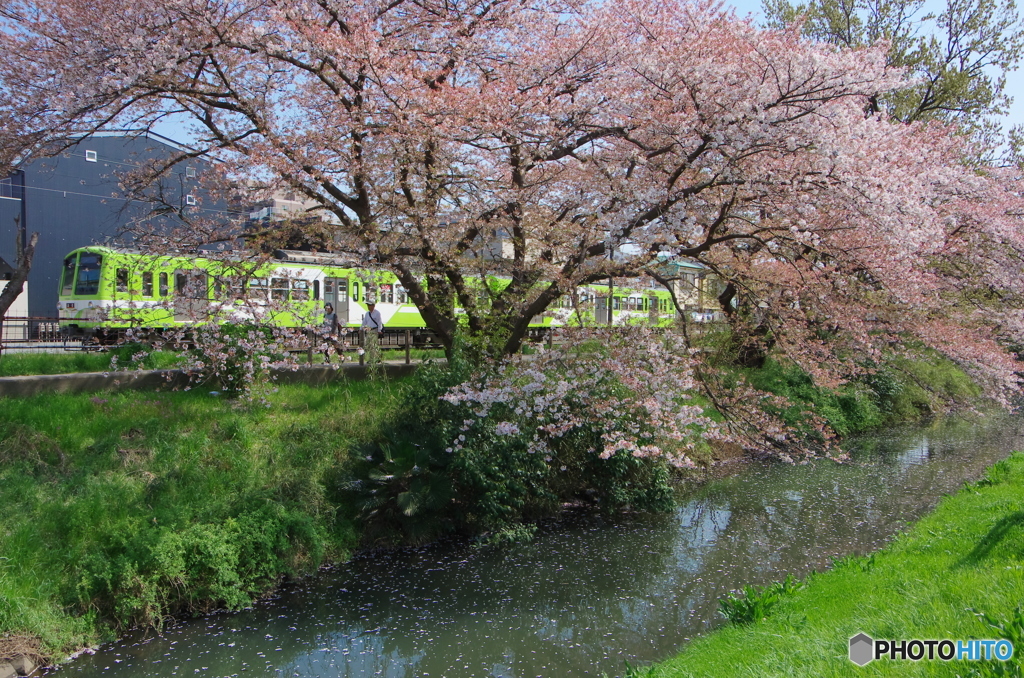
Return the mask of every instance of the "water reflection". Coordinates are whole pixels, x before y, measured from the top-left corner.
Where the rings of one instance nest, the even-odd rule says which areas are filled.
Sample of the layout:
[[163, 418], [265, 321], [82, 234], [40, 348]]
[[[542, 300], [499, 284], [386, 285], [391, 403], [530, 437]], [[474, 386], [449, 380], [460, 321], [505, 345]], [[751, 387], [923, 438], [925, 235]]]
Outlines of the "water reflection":
[[818, 463], [802, 466], [754, 464], [735, 476], [712, 481], [683, 498], [671, 515], [627, 516], [612, 521], [577, 515], [528, 544], [499, 550], [450, 545], [360, 558], [240, 613], [216, 615], [175, 625], [159, 637], [130, 637], [62, 668], [78, 676], [237, 676], [245, 674], [312, 677], [343, 676], [486, 676], [505, 678], [620, 675], [625, 663], [656, 661], [672, 654], [690, 638], [719, 623], [716, 600], [732, 589], [826, 568], [834, 557], [871, 551], [991, 463], [1022, 445], [1021, 423], [1015, 419], [981, 423], [943, 422], [924, 429], [906, 429], [857, 440], [851, 464]]

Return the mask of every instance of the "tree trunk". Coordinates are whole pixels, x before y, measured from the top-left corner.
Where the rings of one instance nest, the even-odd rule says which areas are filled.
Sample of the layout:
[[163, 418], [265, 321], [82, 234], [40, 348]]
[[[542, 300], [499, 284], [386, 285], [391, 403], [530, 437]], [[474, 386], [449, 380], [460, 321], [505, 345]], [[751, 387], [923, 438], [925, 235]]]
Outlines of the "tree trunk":
[[12, 277], [0, 295], [0, 319], [6, 317], [7, 311], [21, 293], [30, 271], [35, 247], [38, 240], [38, 233], [33, 233], [23, 251], [20, 235], [17, 240], [16, 249], [18, 253], [16, 268]]
[[770, 327], [759, 317], [756, 308], [744, 309], [738, 304], [734, 308], [733, 303], [737, 298], [737, 287], [732, 283], [728, 283], [718, 298], [720, 305], [730, 324], [735, 355], [734, 364], [746, 368], [762, 368], [775, 342]]

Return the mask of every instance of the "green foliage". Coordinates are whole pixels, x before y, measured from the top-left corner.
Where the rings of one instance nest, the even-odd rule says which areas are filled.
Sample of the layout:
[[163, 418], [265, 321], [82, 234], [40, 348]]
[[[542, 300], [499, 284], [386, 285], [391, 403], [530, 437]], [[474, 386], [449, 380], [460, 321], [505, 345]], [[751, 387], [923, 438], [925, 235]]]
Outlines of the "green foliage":
[[249, 510], [215, 523], [191, 523], [175, 529], [149, 524], [136, 525], [134, 534], [107, 535], [106, 543], [88, 552], [78, 566], [81, 572], [76, 588], [77, 602], [81, 608], [94, 607], [120, 626], [139, 624], [160, 625], [165, 616], [176, 611], [203, 612], [220, 607], [235, 609], [248, 605], [254, 597], [271, 587], [284, 574], [297, 574], [317, 566], [323, 557], [324, 539], [316, 533], [312, 518], [296, 508], [274, 503], [245, 502]]
[[[1024, 646], [1024, 608], [1018, 605], [1013, 612], [1004, 619], [995, 617], [987, 613], [971, 609], [969, 610], [990, 629], [995, 631], [996, 638], [1010, 640], [1013, 646], [1015, 659], [1008, 661], [987, 661], [983, 663], [973, 672], [967, 675], [976, 675], [980, 678], [1022, 678], [1024, 674], [1024, 666], [1020, 659], [1020, 654]], [[989, 633], [984, 637], [991, 638], [993, 634]]]
[[[167, 369], [177, 366], [180, 357], [175, 353], [168, 351], [148, 351], [144, 346], [137, 344], [121, 345], [112, 351], [92, 352], [79, 351], [56, 353], [30, 352], [14, 353], [5, 352], [0, 358], [0, 376], [13, 376], [101, 372], [128, 366], [141, 369]], [[145, 353], [145, 358], [136, 364], [132, 358], [141, 352]]]
[[885, 421], [883, 413], [873, 392], [865, 384], [849, 384], [838, 390], [825, 389], [814, 385], [809, 375], [792, 364], [785, 365], [769, 358], [762, 368], [745, 372], [750, 384], [756, 388], [784, 397], [794, 404], [782, 412], [775, 412], [789, 425], [801, 431], [805, 417], [804, 412], [809, 408], [826, 419], [830, 426], [840, 435], [847, 435], [879, 426]]
[[1003, 483], [1008, 482], [1012, 473], [1012, 465], [1011, 458], [998, 462], [987, 469], [985, 476], [977, 481], [974, 486], [978, 488], [983, 487], [989, 487]]
[[1005, 73], [1015, 68], [1024, 47], [1016, 6], [1012, 0], [949, 0], [939, 15], [922, 15], [923, 4], [917, 0], [811, 0], [795, 3], [788, 0], [763, 0], [764, 12], [769, 26], [780, 27], [803, 17], [802, 27], [804, 35], [849, 49], [863, 48], [881, 41], [889, 43], [887, 61], [890, 66], [905, 69], [915, 82], [901, 90], [883, 95], [877, 104], [895, 119], [906, 122], [935, 119], [959, 125], [964, 131], [987, 133], [986, 116], [1004, 112], [1010, 101], [1005, 93]]
[[496, 424], [509, 418], [509, 413], [495, 407], [486, 421], [469, 432], [464, 423], [478, 416], [470, 406], [453, 404], [440, 398], [451, 388], [470, 379], [475, 374], [472, 363], [458, 346], [447, 364], [424, 365], [405, 385], [401, 395], [402, 407], [396, 411], [387, 432], [360, 450], [353, 478], [345, 487], [359, 508], [367, 541], [421, 543], [452, 533], [476, 536], [493, 544], [531, 536], [531, 529], [521, 527], [558, 512], [563, 504], [584, 502], [610, 512], [627, 506], [643, 510], [665, 510], [674, 505], [668, 471], [663, 463], [621, 453], [602, 461], [590, 450], [599, 449], [597, 433], [581, 427], [558, 440], [550, 460], [530, 449], [527, 433], [497, 433]]
[[44, 654], [53, 657], [106, 636], [109, 628], [123, 628], [136, 623], [158, 625], [167, 614], [242, 606], [274, 586], [280, 578], [312, 571], [323, 561], [344, 558], [355, 543], [352, 509], [335, 489], [349, 462], [352, 446], [378, 436], [379, 426], [394, 406], [393, 392], [359, 382], [318, 388], [286, 386], [270, 397], [270, 408], [248, 408], [200, 393], [103, 393], [91, 395], [54, 394], [22, 399], [0, 399], [0, 520], [0, 590], [0, 634], [17, 633], [42, 639]]
[[883, 365], [877, 366], [858, 381], [850, 382], [835, 390], [818, 387], [805, 372], [795, 365], [768, 359], [761, 368], [742, 372], [753, 387], [787, 398], [793, 405], [777, 413], [787, 424], [802, 432], [807, 410], [824, 418], [835, 432], [843, 436], [898, 422], [914, 421], [929, 415], [942, 413], [975, 401], [981, 396], [982, 390], [968, 375], [951, 361], [933, 353], [927, 353], [920, 359], [894, 357]]
[[750, 624], [765, 619], [783, 598], [790, 595], [803, 588], [803, 584], [789, 574], [783, 582], [776, 582], [761, 588], [749, 585], [745, 586], [741, 595], [729, 594], [724, 598], [719, 600], [719, 610], [732, 624]]
[[644, 678], [651, 675], [653, 667], [645, 667], [633, 666], [626, 660], [625, 665], [626, 672], [623, 674], [623, 678]]
[[935, 354], [928, 354], [918, 359], [894, 358], [880, 372], [869, 379], [869, 385], [873, 386], [877, 383], [876, 379], [889, 379], [899, 384], [896, 390], [886, 388], [877, 392], [879, 407], [889, 421], [910, 421], [932, 414], [940, 413], [976, 400], [981, 396], [982, 390], [966, 373], [952, 362]]

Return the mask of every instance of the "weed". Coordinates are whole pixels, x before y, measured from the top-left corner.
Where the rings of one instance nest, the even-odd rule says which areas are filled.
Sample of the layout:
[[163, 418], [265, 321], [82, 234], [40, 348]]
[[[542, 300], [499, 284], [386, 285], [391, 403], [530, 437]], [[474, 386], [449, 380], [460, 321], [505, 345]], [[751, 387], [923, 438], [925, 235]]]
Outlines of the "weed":
[[750, 624], [766, 618], [774, 607], [784, 598], [803, 588], [803, 583], [795, 579], [792, 575], [788, 575], [784, 581], [776, 582], [760, 588], [748, 585], [743, 588], [742, 595], [729, 594], [724, 598], [719, 600], [719, 610], [728, 619], [730, 623], [742, 625]]
[[[1007, 619], [999, 619], [987, 613], [970, 608], [967, 609], [987, 626], [996, 632], [998, 638], [1008, 640], [1012, 643], [1015, 655], [1024, 650], [1024, 608], [1017, 606], [1012, 614]], [[978, 678], [1023, 678], [1022, 663], [1019, 657], [1014, 660], [1006, 661], [987, 661], [976, 668]]]

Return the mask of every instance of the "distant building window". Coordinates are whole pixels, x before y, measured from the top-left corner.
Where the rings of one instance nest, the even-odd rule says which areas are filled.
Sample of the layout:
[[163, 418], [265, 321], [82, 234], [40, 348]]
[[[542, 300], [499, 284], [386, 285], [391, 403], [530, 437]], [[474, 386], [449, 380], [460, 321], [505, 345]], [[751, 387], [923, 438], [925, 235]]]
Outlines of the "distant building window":
[[186, 177], [191, 178], [195, 178], [197, 175], [196, 168], [192, 167], [187, 167], [186, 170]]
[[193, 195], [190, 194], [186, 196], [186, 205], [193, 206], [197, 204], [196, 199], [197, 198]]
[[88, 150], [84, 152], [85, 154], [86, 161], [91, 162], [97, 162], [98, 158], [96, 151]]

